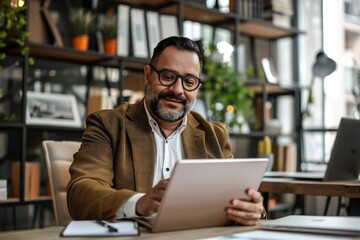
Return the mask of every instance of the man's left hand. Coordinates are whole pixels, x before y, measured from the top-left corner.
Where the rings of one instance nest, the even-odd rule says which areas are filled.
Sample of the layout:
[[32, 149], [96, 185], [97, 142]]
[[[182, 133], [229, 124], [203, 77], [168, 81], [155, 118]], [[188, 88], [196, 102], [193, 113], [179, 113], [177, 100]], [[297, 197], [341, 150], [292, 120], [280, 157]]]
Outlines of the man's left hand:
[[260, 192], [256, 191], [252, 189], [247, 189], [245, 193], [249, 196], [250, 200], [234, 199], [230, 201], [230, 206], [226, 210], [227, 215], [229, 219], [234, 221], [239, 224], [249, 226], [256, 225], [261, 217], [264, 210], [263, 202], [263, 198]]

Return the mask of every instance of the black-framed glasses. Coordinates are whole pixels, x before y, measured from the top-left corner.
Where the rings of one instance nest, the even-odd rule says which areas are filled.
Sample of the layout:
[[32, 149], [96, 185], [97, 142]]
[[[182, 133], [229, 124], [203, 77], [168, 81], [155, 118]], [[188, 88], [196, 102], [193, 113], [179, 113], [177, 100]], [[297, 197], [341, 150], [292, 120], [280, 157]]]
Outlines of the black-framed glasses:
[[199, 78], [193, 75], [189, 74], [183, 76], [178, 74], [173, 71], [165, 69], [163, 70], [157, 70], [154, 66], [150, 65], [149, 65], [158, 75], [159, 82], [164, 86], [171, 86], [176, 83], [176, 82], [179, 77], [182, 81], [182, 85], [185, 91], [193, 91], [197, 89], [203, 81], [199, 79]]

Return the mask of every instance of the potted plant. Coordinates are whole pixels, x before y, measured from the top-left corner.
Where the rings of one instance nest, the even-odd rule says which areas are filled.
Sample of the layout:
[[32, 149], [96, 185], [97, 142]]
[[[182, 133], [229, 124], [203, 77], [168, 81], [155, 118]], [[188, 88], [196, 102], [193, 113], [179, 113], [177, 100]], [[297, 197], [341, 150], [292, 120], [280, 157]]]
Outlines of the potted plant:
[[99, 20], [100, 25], [100, 29], [103, 37], [103, 40], [104, 52], [110, 54], [116, 54], [117, 40], [118, 25], [117, 24], [117, 15], [112, 13], [113, 12], [108, 11], [104, 16], [103, 14]]
[[[25, 55], [29, 52], [29, 47], [25, 44], [29, 36], [29, 32], [26, 31], [25, 26], [27, 25], [26, 10], [26, 5], [19, 5], [12, 3], [14, 1], [6, 0], [2, 0], [0, 3], [0, 62], [0, 71], [5, 67], [1, 64], [6, 58], [6, 53], [2, 50], [12, 46], [21, 48], [21, 54]], [[29, 57], [28, 60], [30, 65], [34, 63], [34, 59]]]
[[228, 63], [221, 60], [218, 56], [217, 48], [213, 45], [209, 45], [209, 49], [210, 55], [205, 56], [204, 65], [204, 72], [206, 76], [206, 79], [203, 84], [203, 89], [201, 96], [209, 107], [210, 113], [210, 118], [213, 120], [227, 123], [233, 131], [238, 131], [243, 127], [245, 123], [252, 127], [256, 123], [255, 114], [253, 108], [253, 100], [254, 94], [245, 84], [238, 73], [237, 74]]
[[71, 9], [71, 14], [70, 19], [73, 29], [72, 47], [76, 49], [85, 51], [88, 50], [89, 44], [89, 28], [92, 21], [92, 16], [91, 12], [86, 10], [82, 8], [79, 8], [75, 9]]

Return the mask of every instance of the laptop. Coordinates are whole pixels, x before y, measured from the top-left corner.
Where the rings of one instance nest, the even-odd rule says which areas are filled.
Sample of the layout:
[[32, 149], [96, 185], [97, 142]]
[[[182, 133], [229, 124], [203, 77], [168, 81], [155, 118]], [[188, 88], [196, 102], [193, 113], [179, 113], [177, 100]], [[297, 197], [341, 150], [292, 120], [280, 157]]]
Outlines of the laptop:
[[329, 161], [325, 172], [266, 172], [264, 177], [280, 177], [291, 178], [299, 180], [330, 181], [355, 180], [359, 178], [360, 168], [360, 120], [346, 118], [342, 118], [339, 125]]
[[323, 216], [301, 215], [291, 215], [284, 217], [273, 220], [264, 221], [259, 224], [262, 229], [269, 230], [289, 231], [293, 232], [306, 232], [328, 234], [347, 235], [356, 236], [360, 236], [360, 217], [334, 216]]
[[245, 189], [249, 188], [258, 189], [269, 160], [265, 158], [258, 158], [250, 159], [229, 159], [215, 160], [203, 159], [197, 160], [191, 159], [178, 161], [176, 164], [160, 205], [159, 210], [154, 218], [138, 218], [134, 220], [147, 227], [153, 232], [160, 232], [189, 229], [220, 226], [226, 225], [230, 223], [225, 212], [225, 208], [229, 205], [229, 201], [236, 198], [247, 199]]
[[330, 158], [324, 178], [324, 181], [354, 180], [359, 178], [360, 168], [360, 120], [346, 118], [342, 118], [338, 129], [336, 137], [331, 154]]

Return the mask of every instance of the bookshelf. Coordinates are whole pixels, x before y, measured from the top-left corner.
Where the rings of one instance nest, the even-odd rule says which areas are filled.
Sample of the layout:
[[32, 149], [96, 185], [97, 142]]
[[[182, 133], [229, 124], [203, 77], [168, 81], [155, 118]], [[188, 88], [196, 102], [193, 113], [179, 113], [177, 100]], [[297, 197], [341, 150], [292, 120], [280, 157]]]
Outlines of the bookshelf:
[[[0, 106], [5, 112], [16, 116], [14, 120], [0, 122], [0, 137], [6, 140], [0, 147], [4, 153], [0, 163], [2, 169], [10, 169], [13, 161], [20, 161], [19, 182], [20, 197], [14, 199], [10, 190], [7, 201], [0, 202], [0, 208], [12, 206], [49, 203], [51, 199], [46, 188], [46, 171], [41, 150], [41, 142], [46, 139], [79, 141], [84, 127], [73, 128], [60, 126], [36, 126], [27, 124], [25, 119], [26, 113], [27, 99], [23, 97], [28, 90], [58, 92], [75, 95], [79, 105], [82, 119], [86, 118], [86, 108], [91, 86], [99, 86], [105, 88], [119, 89], [118, 103], [124, 101], [123, 89], [134, 86], [138, 91], [142, 86], [141, 73], [143, 66], [149, 62], [148, 58], [134, 57], [131, 50], [129, 56], [120, 56], [101, 53], [94, 47], [86, 51], [75, 50], [66, 42], [66, 33], [59, 27], [60, 34], [64, 34], [65, 41], [62, 47], [56, 46], [53, 36], [47, 30], [45, 35], [27, 43], [30, 49], [29, 54], [23, 57], [18, 48], [10, 48], [6, 49], [9, 56], [6, 63], [19, 62], [17, 66], [5, 75], [2, 87], [5, 95], [9, 97], [4, 102], [0, 102]], [[103, 0], [99, 2], [108, 5], [126, 4], [131, 8], [142, 9], [146, 11], [155, 11], [161, 14], [175, 15], [180, 24], [187, 20], [207, 24], [217, 28], [227, 29], [233, 33], [233, 44], [237, 44], [243, 38], [260, 39], [271, 42], [284, 38], [290, 38], [294, 39], [302, 32], [294, 27], [286, 28], [277, 26], [258, 18], [254, 19], [237, 14], [234, 9], [238, 9], [237, 1], [231, 0], [230, 5], [234, 7], [230, 12], [222, 12], [216, 9], [209, 9], [204, 5], [193, 1], [177, 0], [168, 1], [162, 0], [130, 0], [110, 1]], [[246, 84], [264, 101], [274, 99], [278, 96], [289, 95], [295, 98], [295, 109], [297, 109], [299, 89], [267, 84], [262, 78], [253, 80], [247, 80]], [[32, 161], [41, 161], [41, 186], [39, 196], [34, 199], [26, 199], [25, 194], [25, 164]], [[243, 134], [231, 134], [236, 139], [251, 138], [256, 141], [266, 134], [276, 139], [276, 134], [271, 135], [261, 130]], [[111, 69], [114, 80], [103, 77], [99, 80], [97, 75], [105, 74], [98, 69]], [[27, 1], [28, 9], [28, 17], [35, 8], [36, 1]], [[8, 189], [12, 189], [12, 175], [8, 172], [4, 174], [8, 182]], [[30, 66], [26, 61], [29, 56], [35, 58], [35, 66]], [[288, 135], [296, 142], [298, 138], [297, 133]], [[179, 25], [179, 33], [183, 34], [183, 23]], [[59, 3], [59, 0], [52, 0], [52, 3]], [[29, 24], [34, 20], [29, 18]]]

